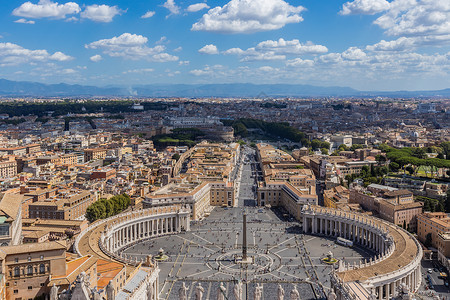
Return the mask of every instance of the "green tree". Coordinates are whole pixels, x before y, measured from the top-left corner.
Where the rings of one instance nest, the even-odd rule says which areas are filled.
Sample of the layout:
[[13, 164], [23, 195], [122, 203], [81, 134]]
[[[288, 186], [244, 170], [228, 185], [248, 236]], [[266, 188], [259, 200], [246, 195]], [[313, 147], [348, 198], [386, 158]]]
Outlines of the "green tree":
[[181, 156], [177, 153], [176, 153], [172, 155], [172, 159], [175, 159], [173, 160], [178, 161], [180, 157]]
[[389, 164], [389, 168], [393, 171], [396, 172], [398, 171], [400, 167], [398, 163], [394, 162], [392, 162]]
[[322, 148], [320, 149], [322, 154], [324, 155], [328, 155], [328, 149], [326, 148]]
[[342, 145], [339, 145], [338, 149], [339, 153], [341, 151], [348, 151], [349, 149], [345, 144], [340, 144]]

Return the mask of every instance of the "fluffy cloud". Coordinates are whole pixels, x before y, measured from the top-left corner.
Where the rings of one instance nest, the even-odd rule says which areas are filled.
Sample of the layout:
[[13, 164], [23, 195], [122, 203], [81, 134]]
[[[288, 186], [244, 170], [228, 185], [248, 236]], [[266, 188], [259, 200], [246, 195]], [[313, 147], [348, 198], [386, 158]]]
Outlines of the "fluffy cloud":
[[311, 67], [314, 65], [314, 61], [312, 60], [306, 60], [299, 58], [295, 58], [295, 59], [287, 61], [286, 64], [286, 66], [293, 67]]
[[94, 62], [98, 62], [102, 60], [103, 59], [101, 55], [93, 55], [95, 56], [91, 56], [90, 59], [90, 60]]
[[447, 0], [394, 0], [391, 4], [391, 9], [381, 16], [374, 23], [386, 30], [386, 34], [394, 36], [435, 36], [450, 35], [450, 2]]
[[103, 51], [103, 53], [113, 57], [122, 57], [128, 59], [135, 60], [144, 59], [150, 61], [158, 62], [177, 61], [179, 57], [165, 53], [165, 47], [162, 45], [158, 45], [152, 48], [146, 46], [148, 39], [141, 35], [126, 33], [119, 36], [108, 39], [104, 39], [93, 42], [84, 46], [88, 49], [98, 49]]
[[389, 1], [383, 0], [356, 0], [344, 3], [340, 14], [344, 15], [359, 14], [366, 14], [371, 15], [385, 11], [389, 9], [390, 5]]
[[163, 8], [164, 7], [169, 10], [171, 15], [176, 15], [180, 13], [180, 7], [176, 5], [175, 1], [173, 0], [168, 0], [163, 4]]
[[190, 5], [189, 5], [186, 10], [188, 12], [196, 12], [201, 10], [211, 8], [205, 3], [198, 3]]
[[112, 22], [113, 18], [117, 15], [119, 15], [123, 13], [117, 6], [99, 5], [94, 4], [94, 5], [87, 6], [83, 12], [81, 13], [81, 17], [87, 19], [97, 22], [103, 22], [105, 23]]
[[153, 11], [148, 11], [143, 15], [140, 17], [144, 19], [153, 17], [155, 14], [155, 12]]
[[285, 40], [281, 38], [278, 40], [269, 40], [258, 43], [256, 47], [248, 48], [246, 51], [239, 48], [232, 48], [224, 52], [224, 54], [242, 56], [241, 61], [271, 60], [283, 60], [288, 55], [322, 54], [328, 52], [327, 46], [317, 45], [311, 42], [308, 42], [304, 44], [300, 43], [298, 39], [290, 40]]
[[30, 24], [35, 24], [35, 21], [31, 20], [27, 20], [27, 19], [22, 18], [20, 19], [19, 19], [13, 22], [15, 22], [15, 23]]
[[386, 35], [397, 37], [397, 40], [389, 41], [381, 41], [377, 44], [372, 46], [368, 46], [368, 48], [379, 51], [398, 51], [410, 49], [424, 45], [439, 46], [450, 44], [450, 2], [447, 0], [394, 0], [390, 2], [383, 0], [354, 0], [356, 1], [344, 3], [341, 14], [373, 14], [379, 12], [385, 12], [373, 22], [384, 30]]
[[397, 40], [389, 41], [382, 40], [376, 44], [367, 46], [366, 49], [372, 51], [403, 51], [411, 49], [411, 47], [415, 44], [415, 40], [411, 38], [402, 37], [398, 39]]
[[41, 18], [45, 18], [62, 19], [66, 18], [66, 15], [76, 14], [80, 12], [81, 10], [78, 4], [74, 2], [68, 2], [64, 4], [60, 4], [57, 2], [53, 2], [50, 0], [40, 0], [37, 5], [30, 2], [26, 2], [17, 8], [13, 10], [12, 14], [15, 16], [38, 19]]
[[199, 53], [212, 55], [214, 54], [218, 54], [219, 53], [218, 49], [215, 45], [211, 44], [207, 45], [198, 50]]
[[61, 52], [56, 52], [53, 54], [49, 54], [47, 50], [32, 50], [26, 49], [16, 44], [10, 43], [0, 43], [0, 65], [4, 66], [11, 65], [16, 65], [24, 63], [40, 62], [57, 61], [65, 61], [72, 60], [73, 58]]
[[58, 51], [59, 52], [56, 52], [49, 57], [51, 60], [62, 61], [68, 61], [73, 60], [73, 57], [67, 55], [63, 53]]
[[290, 41], [285, 40], [281, 38], [277, 41], [271, 40], [264, 41], [259, 43], [255, 48], [256, 50], [263, 51], [272, 51], [276, 53], [283, 54], [294, 54], [298, 55], [305, 54], [319, 54], [328, 52], [328, 48], [322, 45], [317, 45], [309, 41], [305, 44], [301, 44], [296, 38]]
[[197, 23], [193, 24], [191, 30], [196, 31], [208, 31], [224, 33], [249, 33], [279, 29], [290, 23], [300, 23], [303, 19], [299, 14], [306, 9], [301, 6], [292, 6], [283, 0], [232, 0], [222, 7], [219, 6], [209, 10]]

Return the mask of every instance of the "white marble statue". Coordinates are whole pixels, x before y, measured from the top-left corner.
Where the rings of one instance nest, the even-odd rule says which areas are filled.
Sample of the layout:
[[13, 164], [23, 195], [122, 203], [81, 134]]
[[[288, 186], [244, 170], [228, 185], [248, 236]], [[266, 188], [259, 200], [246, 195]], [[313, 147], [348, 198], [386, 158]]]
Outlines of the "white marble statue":
[[224, 287], [223, 282], [221, 282], [219, 286], [218, 291], [217, 300], [225, 300], [226, 290], [225, 285]]
[[242, 283], [241, 281], [237, 281], [239, 282], [235, 283], [233, 292], [236, 300], [242, 300]]
[[333, 290], [331, 290], [328, 295], [327, 299], [330, 300], [336, 300], [337, 298], [337, 297]]
[[58, 291], [59, 287], [57, 287], [54, 283], [50, 291], [50, 300], [57, 300], [58, 298]]
[[282, 284], [278, 284], [278, 296], [277, 300], [284, 300], [285, 291], [284, 290], [282, 286], [280, 285]]
[[178, 293], [179, 291], [179, 300], [187, 300], [187, 293], [188, 289], [183, 281], [181, 288], [180, 286]]
[[196, 287], [195, 296], [195, 300], [202, 300], [204, 291], [204, 288], [202, 287], [200, 281]]
[[296, 286], [294, 284], [294, 288], [295, 289], [291, 290], [290, 295], [290, 300], [300, 300], [300, 295], [298, 291]]
[[255, 286], [255, 290], [254, 299], [256, 300], [260, 300], [262, 299], [263, 289], [263, 285], [258, 283], [256, 287]]

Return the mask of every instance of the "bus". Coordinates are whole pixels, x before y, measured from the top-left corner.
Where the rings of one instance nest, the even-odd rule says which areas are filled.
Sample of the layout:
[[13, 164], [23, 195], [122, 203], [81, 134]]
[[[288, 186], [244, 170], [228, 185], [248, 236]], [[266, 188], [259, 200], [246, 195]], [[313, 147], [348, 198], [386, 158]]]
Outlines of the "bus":
[[353, 242], [349, 240], [339, 237], [338, 237], [336, 241], [336, 243], [344, 246], [351, 247], [353, 246]]

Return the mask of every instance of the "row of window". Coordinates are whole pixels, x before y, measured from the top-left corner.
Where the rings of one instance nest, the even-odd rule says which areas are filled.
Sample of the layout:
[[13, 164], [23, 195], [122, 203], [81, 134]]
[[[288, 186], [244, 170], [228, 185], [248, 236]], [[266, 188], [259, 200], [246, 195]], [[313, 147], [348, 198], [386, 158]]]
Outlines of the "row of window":
[[[38, 273], [38, 269], [36, 265], [33, 269], [33, 267], [32, 265], [28, 265], [26, 268], [26, 275], [31, 275], [36, 274]], [[39, 267], [39, 274], [44, 274], [46, 270], [45, 266], [44, 264], [40, 264]], [[19, 267], [15, 267], [14, 270], [14, 277], [19, 277], [21, 276]], [[22, 271], [22, 275], [25, 275], [25, 267]], [[47, 271], [49, 271], [50, 267], [47, 267]], [[11, 272], [10, 270], [10, 276], [12, 276]]]

